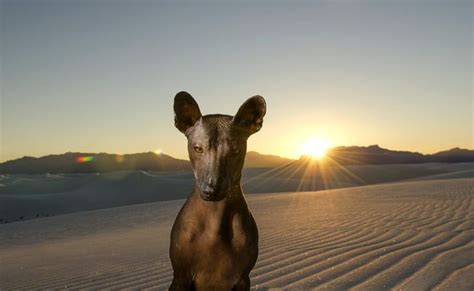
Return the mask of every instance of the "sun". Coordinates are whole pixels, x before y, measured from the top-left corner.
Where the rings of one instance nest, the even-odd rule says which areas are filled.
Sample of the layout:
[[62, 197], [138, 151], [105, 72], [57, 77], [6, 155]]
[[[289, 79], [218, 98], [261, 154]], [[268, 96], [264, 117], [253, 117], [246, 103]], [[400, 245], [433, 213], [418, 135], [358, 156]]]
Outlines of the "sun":
[[331, 144], [327, 139], [314, 137], [304, 142], [300, 147], [299, 154], [302, 155], [308, 155], [312, 157], [313, 158], [319, 159], [323, 158], [326, 154], [328, 149], [330, 148]]

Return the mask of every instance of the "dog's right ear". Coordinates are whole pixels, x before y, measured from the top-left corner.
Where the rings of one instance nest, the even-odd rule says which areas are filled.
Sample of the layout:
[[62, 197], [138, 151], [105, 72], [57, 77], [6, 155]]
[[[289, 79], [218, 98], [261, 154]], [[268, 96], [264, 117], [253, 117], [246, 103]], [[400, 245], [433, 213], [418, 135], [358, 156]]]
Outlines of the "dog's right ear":
[[184, 91], [180, 91], [182, 92], [177, 93], [174, 99], [175, 124], [176, 128], [178, 128], [181, 132], [185, 133], [187, 129], [193, 126], [202, 116], [199, 107], [197, 103], [191, 95]]

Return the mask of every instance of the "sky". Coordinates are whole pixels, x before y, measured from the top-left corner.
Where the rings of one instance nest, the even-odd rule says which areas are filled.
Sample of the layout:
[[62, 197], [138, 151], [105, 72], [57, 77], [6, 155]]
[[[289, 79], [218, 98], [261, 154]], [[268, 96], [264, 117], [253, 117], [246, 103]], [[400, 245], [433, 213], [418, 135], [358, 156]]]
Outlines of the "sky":
[[79, 1], [8, 1], [2, 0], [0, 23], [1, 107], [0, 162], [24, 156], [39, 156], [75, 151], [87, 152], [132, 153], [159, 150], [174, 157], [187, 158], [186, 139], [173, 125], [173, 97], [183, 89], [195, 96], [203, 114], [219, 113], [233, 115], [247, 98], [259, 94], [267, 100], [267, 111], [262, 130], [249, 138], [248, 149], [297, 159], [299, 146], [314, 137], [329, 140], [332, 145], [379, 145], [386, 148], [431, 153], [455, 147], [474, 149], [473, 114], [473, 1], [463, 1], [263, 1]]

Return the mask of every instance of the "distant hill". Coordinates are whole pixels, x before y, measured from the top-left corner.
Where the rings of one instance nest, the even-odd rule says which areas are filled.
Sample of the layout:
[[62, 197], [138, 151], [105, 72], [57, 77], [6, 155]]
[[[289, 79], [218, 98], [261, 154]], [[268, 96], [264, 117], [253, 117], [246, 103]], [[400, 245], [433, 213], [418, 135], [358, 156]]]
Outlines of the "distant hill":
[[401, 151], [395, 151], [382, 148], [377, 145], [372, 145], [367, 147], [362, 147], [354, 146], [346, 147], [342, 146], [333, 148], [328, 151], [327, 156], [332, 160], [342, 165], [357, 164], [373, 164], [416, 163], [439, 162], [474, 162], [474, 150], [470, 150], [457, 148], [432, 154], [426, 155], [417, 152]]
[[271, 168], [280, 166], [291, 162], [294, 161], [294, 160], [274, 155], [266, 155], [253, 151], [252, 151], [247, 152], [247, 153], [245, 162], [244, 167], [249, 168]]
[[[156, 154], [152, 152], [120, 155], [103, 153], [77, 153], [70, 152], [59, 155], [50, 155], [38, 158], [26, 157], [5, 162], [0, 164], [0, 174], [7, 174], [80, 173], [107, 172], [129, 170], [162, 171], [185, 171], [190, 169], [189, 161], [174, 158], [165, 154]], [[474, 150], [470, 150], [457, 148], [428, 155], [415, 152], [401, 151], [395, 151], [382, 148], [376, 145], [366, 147], [352, 146], [346, 147], [342, 146], [330, 149], [327, 154], [328, 161], [332, 161], [342, 165], [373, 164], [393, 164], [439, 162], [457, 163], [462, 162], [474, 162]], [[274, 168], [292, 163], [299, 163], [297, 161], [273, 155], [266, 155], [251, 151], [247, 153], [244, 168]], [[307, 159], [303, 156], [299, 161]]]
[[461, 149], [457, 147], [450, 150], [444, 151], [439, 152], [435, 154], [426, 156], [432, 161], [435, 162], [463, 162], [474, 161], [474, 150], [462, 149]]
[[333, 148], [327, 152], [327, 156], [338, 163], [343, 165], [354, 164], [382, 164], [405, 163], [421, 163], [425, 161], [425, 157], [422, 153], [403, 151], [394, 151], [382, 148], [377, 145], [372, 145], [367, 147], [362, 147], [354, 146], [346, 147], [342, 146]]
[[[30, 157], [25, 157], [0, 164], [0, 174], [36, 174], [49, 173], [53, 174], [60, 173], [79, 173], [106, 172], [130, 170], [161, 171], [181, 171], [190, 169], [189, 161], [185, 160], [177, 159], [165, 154], [156, 154], [152, 152], [120, 155], [103, 153], [90, 153], [68, 152], [68, 153], [56, 155], [50, 155], [38, 158]], [[259, 153], [250, 151], [246, 155], [245, 167], [252, 168], [272, 168], [293, 161], [288, 159], [273, 155], [263, 155]]]
[[167, 155], [163, 154], [158, 155], [152, 152], [120, 155], [103, 153], [76, 153], [68, 152], [68, 153], [57, 155], [50, 155], [38, 158], [30, 157], [25, 157], [0, 164], [0, 173], [5, 174], [16, 174], [21, 173], [25, 174], [58, 173], [79, 173], [106, 172], [128, 170], [168, 171], [178, 171], [190, 169], [189, 161], [177, 159]]

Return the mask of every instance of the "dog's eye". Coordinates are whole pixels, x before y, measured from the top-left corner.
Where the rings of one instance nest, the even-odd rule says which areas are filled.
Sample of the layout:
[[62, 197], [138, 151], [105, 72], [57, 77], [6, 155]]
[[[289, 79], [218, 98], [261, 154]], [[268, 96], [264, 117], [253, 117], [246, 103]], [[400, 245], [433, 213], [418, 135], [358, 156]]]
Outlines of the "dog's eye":
[[203, 153], [203, 148], [200, 146], [195, 145], [193, 148], [194, 148], [195, 152], [199, 153]]

